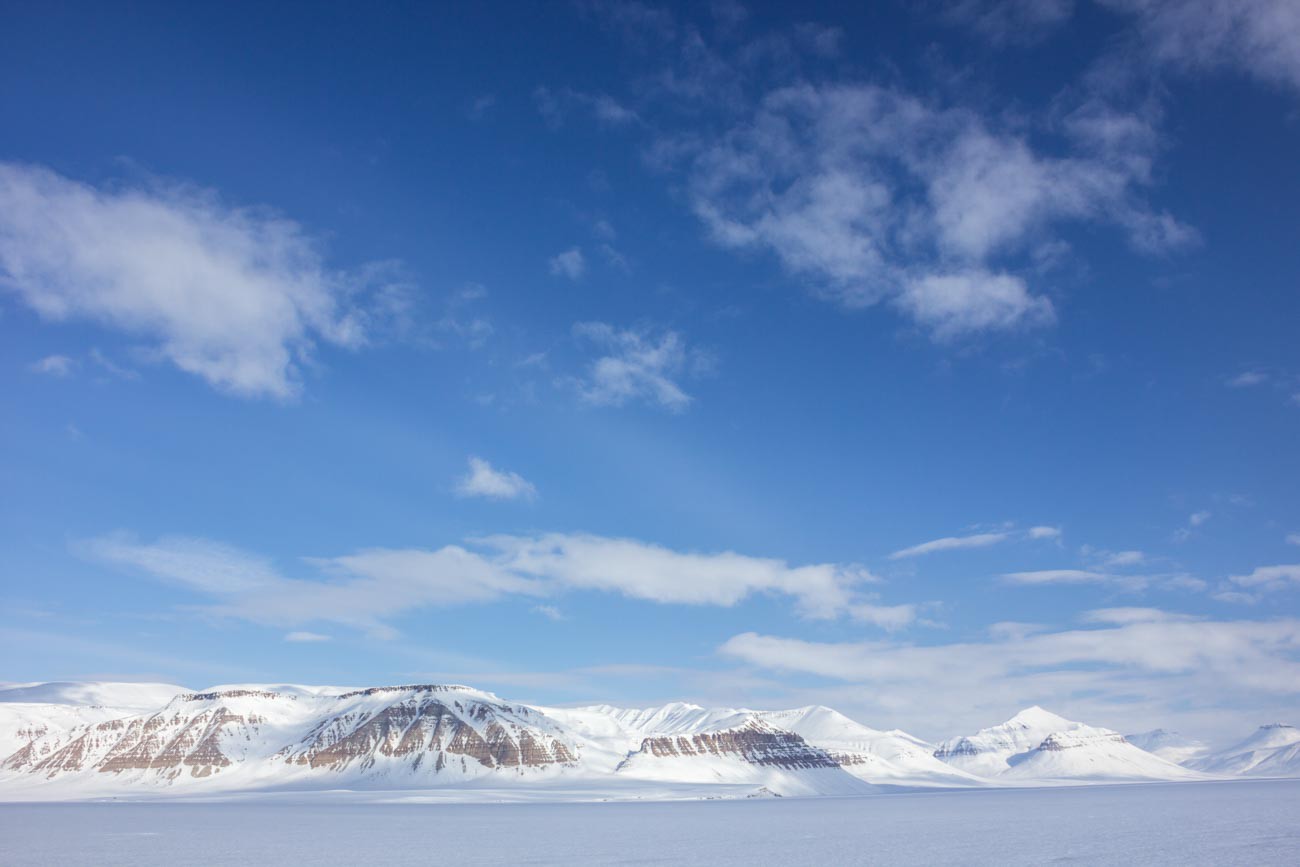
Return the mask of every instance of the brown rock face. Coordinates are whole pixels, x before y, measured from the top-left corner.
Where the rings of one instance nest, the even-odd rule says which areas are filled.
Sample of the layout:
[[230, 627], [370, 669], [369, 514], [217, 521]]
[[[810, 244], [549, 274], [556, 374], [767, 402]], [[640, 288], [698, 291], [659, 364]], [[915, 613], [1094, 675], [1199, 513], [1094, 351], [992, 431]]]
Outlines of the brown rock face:
[[751, 720], [738, 727], [716, 732], [706, 732], [688, 736], [663, 736], [644, 739], [638, 752], [660, 757], [678, 757], [708, 755], [735, 757], [751, 764], [791, 769], [812, 768], [835, 768], [839, 766], [834, 758], [824, 750], [810, 745], [795, 733], [777, 729], [759, 720]]
[[339, 699], [415, 690], [418, 694], [375, 711], [347, 712], [331, 718], [311, 732], [300, 745], [281, 751], [287, 762], [340, 771], [356, 762], [363, 771], [375, 765], [378, 757], [411, 757], [411, 767], [418, 768], [432, 755], [432, 771], [437, 774], [458, 758], [463, 769], [467, 758], [488, 769], [506, 769], [575, 763], [575, 753], [562, 741], [527, 725], [536, 714], [527, 708], [489, 705], [481, 702], [463, 702], [433, 693], [445, 691], [437, 687], [411, 687], [368, 690], [344, 695]]

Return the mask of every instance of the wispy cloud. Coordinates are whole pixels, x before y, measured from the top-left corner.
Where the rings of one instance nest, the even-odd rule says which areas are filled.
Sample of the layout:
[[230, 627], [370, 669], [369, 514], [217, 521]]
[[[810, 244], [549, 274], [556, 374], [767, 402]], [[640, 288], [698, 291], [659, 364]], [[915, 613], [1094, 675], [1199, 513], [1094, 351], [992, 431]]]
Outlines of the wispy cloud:
[[1290, 587], [1300, 585], [1300, 564], [1288, 564], [1258, 567], [1248, 574], [1230, 576], [1229, 581], [1238, 586], [1264, 592], [1279, 590]]
[[941, 537], [892, 552], [888, 558], [894, 560], [905, 559], [943, 551], [967, 549], [985, 548], [1011, 540], [1034, 540], [1059, 539], [1062, 534], [1060, 527], [1037, 525], [1024, 530], [1016, 530], [1010, 529], [959, 536]]
[[523, 499], [534, 499], [538, 495], [535, 486], [517, 473], [495, 469], [489, 462], [477, 457], [472, 456], [468, 459], [469, 467], [468, 473], [459, 479], [456, 488], [458, 495], [465, 497], [475, 497], [504, 500]]
[[212, 192], [174, 184], [137, 188], [96, 188], [34, 166], [0, 162], [0, 282], [48, 321], [86, 319], [144, 340], [153, 354], [231, 394], [248, 397], [292, 398], [301, 390], [300, 365], [320, 342], [354, 349], [367, 343], [367, 313], [357, 305], [358, 293], [369, 288], [362, 274], [348, 275], [325, 267], [317, 241], [291, 220], [260, 210], [227, 206]]
[[75, 371], [78, 365], [76, 359], [63, 355], [56, 354], [45, 357], [29, 365], [29, 369], [37, 373], [60, 378], [68, 377]]
[[917, 544], [891, 553], [888, 558], [895, 560], [914, 557], [941, 551], [988, 547], [1002, 542], [1010, 538], [1011, 534], [1006, 531], [996, 533], [983, 533], [957, 537], [944, 537]]
[[548, 262], [548, 269], [553, 276], [563, 277], [575, 281], [579, 280], [586, 274], [586, 259], [580, 248], [574, 247], [553, 256]]
[[319, 643], [331, 641], [331, 636], [319, 633], [304, 631], [295, 631], [285, 634], [283, 641], [291, 643]]
[[574, 335], [602, 348], [607, 352], [590, 363], [584, 376], [574, 381], [581, 398], [590, 404], [620, 406], [635, 400], [642, 400], [676, 412], [684, 411], [692, 401], [677, 380], [690, 372], [697, 358], [696, 354], [689, 352], [682, 337], [672, 330], [656, 335], [642, 330], [619, 330], [606, 323], [587, 322], [574, 325]]
[[81, 542], [77, 548], [88, 557], [190, 589], [214, 600], [202, 611], [277, 627], [333, 622], [384, 636], [396, 634], [386, 621], [405, 611], [421, 608], [482, 603], [513, 597], [537, 599], [580, 590], [606, 592], [655, 603], [731, 607], [758, 593], [790, 598], [801, 615], [818, 619], [847, 616], [891, 630], [902, 628], [915, 620], [915, 606], [878, 606], [860, 588], [878, 580], [859, 565], [830, 563], [795, 566], [778, 559], [747, 556], [732, 552], [706, 553], [683, 552], [635, 540], [579, 534], [486, 537], [436, 549], [366, 549], [342, 556], [306, 558], [304, 562], [318, 573], [308, 578], [287, 577], [266, 558], [209, 540], [177, 537], [142, 543], [122, 533]]

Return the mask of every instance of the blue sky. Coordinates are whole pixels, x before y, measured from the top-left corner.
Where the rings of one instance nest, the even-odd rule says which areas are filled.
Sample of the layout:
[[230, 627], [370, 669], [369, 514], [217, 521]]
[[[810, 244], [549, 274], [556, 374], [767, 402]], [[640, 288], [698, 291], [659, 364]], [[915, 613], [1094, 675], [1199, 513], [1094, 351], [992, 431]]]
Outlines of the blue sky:
[[1300, 17], [1287, 1], [1055, 2], [771, 6], [592, 3], [450, 9], [342, 4], [8, 8], [0, 50], [0, 543], [5, 553], [0, 638], [7, 679], [158, 679], [183, 683], [463, 681], [531, 702], [831, 704], [867, 723], [933, 737], [996, 721], [1033, 702], [1102, 725], [1228, 736], [1300, 709], [1300, 349]]

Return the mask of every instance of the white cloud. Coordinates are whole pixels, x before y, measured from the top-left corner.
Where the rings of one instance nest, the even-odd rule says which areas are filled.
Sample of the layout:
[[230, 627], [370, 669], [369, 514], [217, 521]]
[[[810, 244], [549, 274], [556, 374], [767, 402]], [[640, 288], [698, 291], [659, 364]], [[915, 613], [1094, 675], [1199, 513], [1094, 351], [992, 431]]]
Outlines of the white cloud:
[[918, 606], [914, 604], [884, 606], [867, 603], [861, 603], [849, 606], [849, 614], [853, 619], [876, 626], [888, 632], [893, 632], [908, 627], [916, 621], [918, 613]]
[[1127, 550], [1116, 552], [1108, 552], [1104, 554], [1102, 561], [1104, 565], [1110, 568], [1137, 565], [1142, 563], [1146, 560], [1143, 552], [1136, 550]]
[[1059, 539], [1062, 534], [1061, 528], [1057, 527], [1040, 525], [1029, 528], [1027, 534], [1030, 539]]
[[537, 494], [535, 486], [515, 472], [495, 470], [488, 461], [472, 456], [468, 460], [469, 472], [458, 481], [456, 490], [460, 496], [496, 499], [534, 499]]
[[1250, 387], [1262, 384], [1268, 380], [1267, 374], [1261, 371], [1246, 371], [1228, 380], [1227, 385], [1233, 388], [1239, 388]]
[[1287, 534], [1285, 541], [1289, 544], [1294, 545], [1300, 545], [1300, 532]]
[[1191, 527], [1199, 527], [1209, 520], [1212, 515], [1209, 511], [1198, 511], [1189, 516], [1188, 522]]
[[936, 107], [906, 93], [867, 84], [815, 86], [804, 84], [770, 91], [751, 115], [724, 135], [701, 146], [687, 139], [660, 142], [663, 153], [686, 151], [691, 159], [689, 187], [693, 208], [717, 243], [730, 248], [770, 250], [789, 272], [845, 306], [862, 307], [888, 299], [941, 340], [981, 331], [1042, 326], [1054, 320], [1052, 301], [1029, 288], [1022, 277], [999, 266], [1008, 256], [1033, 252], [1064, 221], [1085, 221], [1117, 225], [1139, 249], [1165, 249], [1189, 242], [1194, 234], [1166, 215], [1151, 212], [1138, 195], [1147, 182], [1155, 137], [1141, 118], [1092, 107], [1081, 108], [1062, 126], [1070, 151], [1062, 157], [1037, 154], [1021, 133], [999, 130], [970, 110]]
[[723, 655], [757, 668], [800, 676], [812, 675], [844, 682], [841, 690], [818, 689], [821, 701], [845, 700], [847, 708], [876, 725], [918, 725], [947, 735], [994, 722], [1027, 705], [1040, 704], [1104, 726], [1134, 715], [1169, 721], [1188, 714], [1221, 722], [1227, 710], [1261, 704], [1291, 708], [1300, 692], [1300, 620], [1289, 618], [1265, 621], [1218, 621], [1187, 619], [1146, 609], [1113, 610], [1088, 615], [1102, 627], [1045, 632], [1009, 628], [996, 631], [994, 640], [915, 645], [885, 641], [823, 643], [751, 633], [736, 635], [719, 648]]
[[872, 606], [857, 588], [877, 580], [863, 567], [839, 564], [790, 565], [779, 559], [746, 556], [732, 552], [706, 553], [682, 552], [634, 540], [575, 534], [488, 537], [437, 549], [365, 549], [349, 555], [304, 560], [317, 574], [307, 579], [288, 577], [276, 569], [268, 559], [208, 540], [172, 537], [145, 544], [119, 534], [82, 542], [78, 548], [89, 557], [186, 587], [216, 600], [203, 611], [266, 625], [295, 626], [319, 622], [342, 624], [386, 637], [396, 634], [386, 621], [411, 609], [489, 602], [509, 597], [542, 598], [576, 590], [601, 591], [664, 604], [733, 606], [758, 593], [788, 597], [805, 617], [829, 618], [846, 615], [890, 629], [903, 628], [915, 618], [910, 606]]
[[1142, 36], [1142, 57], [1191, 71], [1209, 70], [1223, 67], [1234, 68], [1263, 81], [1300, 89], [1300, 6], [1292, 0], [1103, 0], [1108, 5], [1136, 16], [1138, 30]]
[[88, 540], [76, 546], [80, 552], [94, 559], [142, 570], [156, 577], [206, 593], [221, 594], [250, 592], [276, 585], [281, 579], [269, 560], [217, 542], [199, 538], [173, 536], [162, 538], [151, 544], [141, 544], [127, 534], [119, 533]]
[[513, 573], [571, 588], [611, 591], [630, 597], [664, 603], [733, 606], [754, 593], [774, 593], [793, 597], [801, 611], [810, 616], [832, 617], [852, 604], [852, 587], [875, 579], [862, 567], [826, 564], [791, 567], [782, 560], [752, 557], [729, 552], [710, 554], [685, 553], [634, 540], [570, 534], [550, 534], [536, 537], [494, 536], [476, 541], [495, 551], [494, 562]]
[[285, 634], [283, 641], [293, 643], [317, 643], [332, 641], [331, 636], [319, 633], [304, 631], [294, 631]]
[[950, 22], [967, 26], [997, 45], [1032, 43], [1044, 37], [1068, 21], [1074, 11], [1074, 0], [955, 0], [944, 7], [943, 17]]
[[586, 271], [586, 261], [581, 249], [574, 247], [558, 254], [550, 259], [548, 265], [550, 273], [554, 276], [561, 276], [576, 281], [582, 278]]
[[363, 280], [326, 269], [317, 244], [295, 222], [263, 211], [226, 206], [211, 192], [178, 186], [97, 189], [38, 167], [0, 162], [0, 287], [11, 290], [46, 320], [87, 319], [145, 340], [155, 355], [233, 395], [290, 399], [300, 391], [300, 366], [320, 341], [353, 349], [366, 343], [367, 315], [353, 304]]
[[1256, 588], [1262, 591], [1269, 591], [1283, 589], [1290, 585], [1300, 585], [1300, 564], [1290, 564], [1259, 567], [1245, 575], [1230, 576], [1229, 580], [1234, 584], [1243, 587]]
[[1052, 570], [1026, 571], [1009, 573], [1002, 575], [1002, 579], [1009, 583], [1027, 585], [1062, 584], [1108, 583], [1114, 580], [1114, 576], [1093, 571], [1073, 569], [1056, 569]]
[[988, 547], [1004, 541], [1011, 537], [1009, 532], [999, 532], [997, 533], [982, 533], [959, 537], [946, 537], [932, 540], [895, 551], [889, 555], [890, 559], [900, 559], [918, 556], [940, 551]]
[[676, 332], [668, 331], [656, 337], [641, 331], [616, 329], [605, 323], [587, 322], [574, 325], [574, 334], [602, 347], [609, 352], [590, 363], [585, 377], [576, 381], [579, 394], [584, 401], [594, 404], [620, 406], [632, 400], [644, 400], [673, 411], [683, 411], [692, 401], [675, 379], [685, 373], [692, 358], [680, 336]]
[[937, 273], [920, 276], [905, 283], [896, 303], [922, 326], [928, 328], [937, 340], [949, 340], [966, 334], [990, 330], [1007, 330], [1017, 327], [1034, 327], [1056, 321], [1052, 303], [1047, 298], [1031, 296], [1022, 278], [1006, 274], [991, 273], [983, 270], [969, 270], [957, 273]]
[[77, 366], [77, 361], [69, 356], [56, 354], [45, 357], [28, 366], [34, 372], [61, 378], [71, 375]]
[[534, 606], [533, 611], [553, 621], [562, 621], [566, 619], [562, 611], [556, 606], [547, 604]]
[[1202, 619], [1191, 615], [1176, 613], [1148, 607], [1119, 607], [1115, 608], [1096, 609], [1085, 612], [1081, 619], [1085, 623], [1120, 625], [1139, 623], [1183, 622]]

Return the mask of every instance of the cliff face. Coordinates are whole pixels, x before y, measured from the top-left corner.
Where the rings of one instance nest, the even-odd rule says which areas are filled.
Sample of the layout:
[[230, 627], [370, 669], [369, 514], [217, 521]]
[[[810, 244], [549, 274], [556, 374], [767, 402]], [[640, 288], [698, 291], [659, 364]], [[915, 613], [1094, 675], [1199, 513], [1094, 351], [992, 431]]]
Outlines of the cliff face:
[[228, 770], [257, 769], [274, 775], [277, 764], [321, 775], [331, 772], [436, 775], [449, 768], [466, 775], [571, 765], [578, 761], [578, 747], [561, 736], [552, 722], [532, 709], [503, 703], [488, 695], [464, 688], [420, 685], [369, 689], [324, 696], [239, 689], [179, 695], [158, 712], [60, 730], [28, 725], [27, 743], [0, 762], [0, 770], [52, 778], [78, 774], [126, 775], [157, 782], [171, 782], [181, 777], [206, 778]]
[[[759, 719], [750, 719], [735, 727], [687, 735], [650, 737], [643, 740], [637, 754], [659, 758], [677, 758], [699, 756], [712, 756], [737, 759], [748, 764], [786, 769], [839, 768], [837, 761], [824, 750], [810, 745], [799, 735], [776, 728]], [[625, 766], [638, 757], [634, 753], [624, 764]]]
[[453, 764], [468, 773], [471, 761], [486, 769], [519, 769], [576, 763], [577, 750], [549, 729], [548, 720], [530, 708], [460, 699], [440, 688], [420, 686], [366, 690], [339, 696], [340, 701], [398, 692], [397, 700], [375, 711], [364, 708], [348, 710], [321, 722], [298, 744], [280, 751], [286, 762], [340, 771], [356, 763], [363, 770], [374, 766], [380, 757], [406, 760], [412, 770], [425, 766], [436, 773]]

